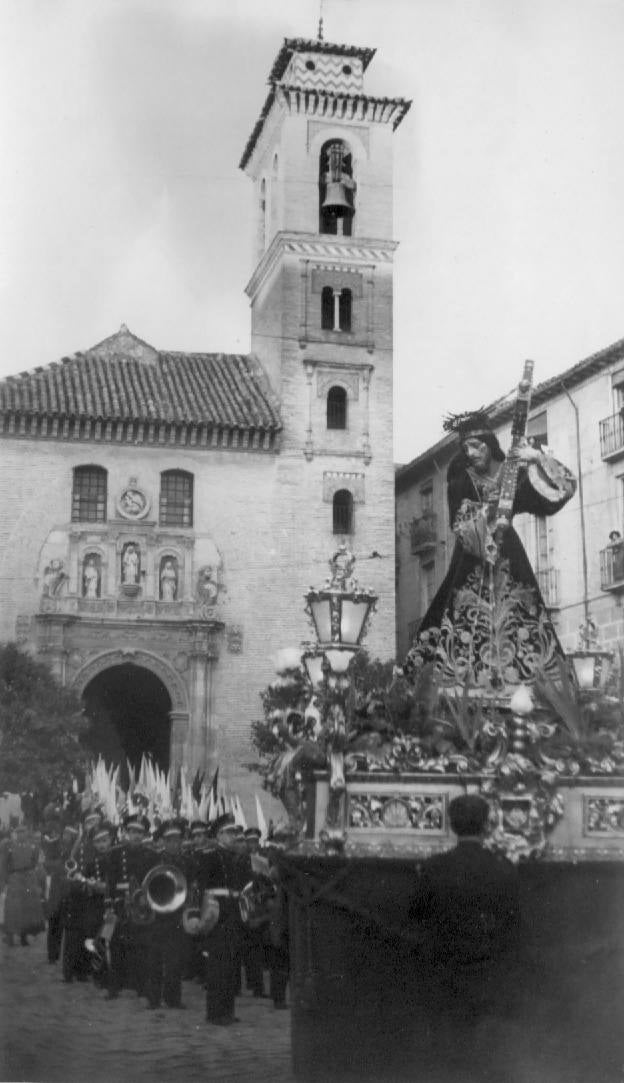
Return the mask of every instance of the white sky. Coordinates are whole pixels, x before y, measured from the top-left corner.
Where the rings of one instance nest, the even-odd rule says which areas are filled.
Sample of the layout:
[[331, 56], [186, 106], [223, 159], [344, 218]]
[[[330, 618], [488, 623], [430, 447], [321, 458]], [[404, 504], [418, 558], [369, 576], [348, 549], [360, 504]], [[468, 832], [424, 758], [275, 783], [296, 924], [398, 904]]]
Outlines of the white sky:
[[[487, 403], [517, 383], [526, 356], [535, 359], [537, 382], [624, 336], [622, 297], [624, 257], [624, 0], [324, 0], [325, 40], [377, 47], [365, 84], [369, 93], [413, 98], [413, 107], [395, 134], [396, 346], [395, 455], [406, 462], [439, 438], [441, 415]], [[246, 351], [249, 347], [249, 308], [243, 290], [251, 272], [251, 185], [237, 164], [266, 95], [267, 74], [285, 36], [316, 37], [318, 0], [0, 0], [0, 376], [18, 372], [87, 348], [117, 330], [121, 322], [159, 349]]]

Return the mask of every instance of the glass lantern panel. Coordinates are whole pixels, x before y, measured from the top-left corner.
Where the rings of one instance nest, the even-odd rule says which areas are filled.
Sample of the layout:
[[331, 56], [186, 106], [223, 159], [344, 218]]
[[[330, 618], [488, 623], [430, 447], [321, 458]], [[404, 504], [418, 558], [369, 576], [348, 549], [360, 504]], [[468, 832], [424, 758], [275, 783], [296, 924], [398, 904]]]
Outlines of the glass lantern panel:
[[369, 606], [368, 601], [355, 601], [343, 598], [342, 603], [341, 626], [341, 642], [350, 645], [357, 645], [360, 637], [367, 614]]
[[313, 687], [318, 689], [322, 685], [323, 679], [323, 654], [317, 655], [309, 655], [304, 657], [304, 662], [308, 676]]
[[594, 688], [594, 674], [596, 658], [593, 654], [584, 655], [578, 654], [573, 656], [573, 663], [578, 683], [580, 689], [587, 690]]
[[331, 649], [326, 651], [326, 657], [334, 674], [342, 674], [346, 673], [350, 662], [356, 652], [355, 650]]
[[310, 605], [318, 639], [322, 643], [331, 642], [331, 611], [329, 598], [322, 598], [311, 602]]

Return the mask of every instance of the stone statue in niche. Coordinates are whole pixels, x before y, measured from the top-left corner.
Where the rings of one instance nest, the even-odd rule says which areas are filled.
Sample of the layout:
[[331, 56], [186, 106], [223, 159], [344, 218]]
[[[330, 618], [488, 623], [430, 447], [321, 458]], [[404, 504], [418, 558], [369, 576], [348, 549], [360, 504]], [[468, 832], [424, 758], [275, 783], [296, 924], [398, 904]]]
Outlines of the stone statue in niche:
[[198, 600], [204, 607], [208, 607], [212, 606], [216, 603], [218, 595], [218, 585], [214, 571], [213, 566], [204, 566], [198, 571], [196, 594]]
[[82, 593], [84, 598], [91, 599], [96, 599], [100, 597], [101, 583], [100, 561], [98, 555], [91, 553], [86, 556], [83, 563], [83, 588]]
[[165, 602], [173, 602], [177, 599], [178, 585], [178, 579], [177, 562], [174, 557], [164, 557], [161, 562], [160, 581], [160, 599]]
[[122, 554], [122, 583], [126, 585], [138, 585], [140, 572], [140, 554], [138, 548], [135, 543], [128, 543], [124, 548]]
[[62, 560], [58, 559], [52, 559], [49, 564], [45, 567], [43, 575], [42, 594], [45, 597], [53, 597], [58, 595], [63, 583], [69, 578], [64, 570], [64, 564]]

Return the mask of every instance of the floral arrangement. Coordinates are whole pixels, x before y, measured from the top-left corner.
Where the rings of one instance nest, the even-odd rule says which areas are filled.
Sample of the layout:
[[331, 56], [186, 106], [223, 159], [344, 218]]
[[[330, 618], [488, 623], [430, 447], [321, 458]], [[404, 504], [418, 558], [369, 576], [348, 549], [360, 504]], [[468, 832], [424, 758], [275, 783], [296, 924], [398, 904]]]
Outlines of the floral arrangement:
[[261, 695], [265, 718], [253, 723], [253, 741], [262, 761], [255, 766], [263, 773], [265, 785], [283, 802], [300, 829], [304, 821], [306, 780], [312, 771], [327, 767], [329, 747], [336, 751], [336, 714], [342, 712], [341, 746], [346, 776], [358, 772], [381, 775], [429, 774], [480, 775], [482, 792], [490, 799], [493, 811], [491, 845], [502, 847], [513, 858], [542, 852], [549, 832], [564, 809], [558, 787], [563, 780], [580, 776], [624, 776], [624, 679], [621, 666], [605, 695], [581, 698], [565, 661], [558, 658], [556, 674], [537, 678], [531, 688], [519, 685], [517, 709], [501, 698], [475, 695], [468, 683], [450, 690], [437, 682], [434, 666], [426, 663], [409, 679], [394, 664], [371, 660], [363, 650], [354, 657], [345, 676], [331, 678], [321, 690], [312, 690], [303, 670], [299, 651], [287, 650], [277, 658], [277, 677]]

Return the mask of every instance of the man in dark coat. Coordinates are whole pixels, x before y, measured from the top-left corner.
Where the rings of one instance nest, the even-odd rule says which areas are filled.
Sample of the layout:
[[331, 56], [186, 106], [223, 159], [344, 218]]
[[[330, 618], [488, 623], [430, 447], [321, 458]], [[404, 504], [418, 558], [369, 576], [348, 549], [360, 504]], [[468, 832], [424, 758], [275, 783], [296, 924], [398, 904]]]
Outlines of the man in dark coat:
[[[182, 924], [184, 901], [175, 909], [175, 891], [170, 903], [163, 899], [163, 910], [155, 912], [154, 919], [147, 927], [147, 947], [145, 991], [150, 1009], [159, 1008], [162, 1000], [169, 1009], [183, 1009], [182, 996], [182, 981], [186, 966], [189, 940]], [[179, 870], [188, 889], [191, 871], [191, 858], [181, 851], [186, 822], [179, 819], [173, 819], [162, 823], [158, 830], [156, 841], [162, 839], [163, 851], [154, 855], [153, 868], [163, 866]], [[164, 909], [171, 904], [172, 910]]]
[[[438, 1069], [462, 1070], [461, 1081], [488, 1079], [486, 1066], [479, 1063], [479, 1028], [484, 1020], [504, 1017], [511, 1007], [511, 996], [517, 985], [517, 966], [520, 920], [519, 883], [516, 869], [503, 855], [492, 853], [483, 846], [490, 806], [477, 794], [454, 798], [449, 807], [451, 826], [458, 839], [457, 846], [450, 851], [433, 856], [423, 863], [418, 891], [412, 907], [412, 916], [421, 924], [424, 933], [422, 991], [431, 1029], [433, 1053]], [[487, 1055], [496, 1056], [491, 1048]]]
[[140, 887], [147, 872], [154, 863], [154, 851], [146, 842], [150, 822], [140, 813], [132, 813], [124, 818], [125, 838], [111, 850], [110, 861], [111, 892], [119, 916], [110, 942], [110, 971], [108, 983], [108, 1000], [116, 999], [123, 987], [134, 988], [139, 995], [143, 994], [145, 985], [146, 953], [146, 930], [133, 920], [130, 903], [133, 894]]
[[201, 898], [207, 890], [219, 901], [219, 920], [205, 939], [206, 973], [206, 1018], [215, 1025], [227, 1026], [235, 1022], [235, 999], [240, 987], [242, 927], [238, 902], [240, 892], [249, 878], [249, 871], [240, 860], [241, 850], [238, 838], [241, 833], [231, 813], [224, 813], [214, 823], [217, 847], [204, 853], [197, 867], [197, 877]]

